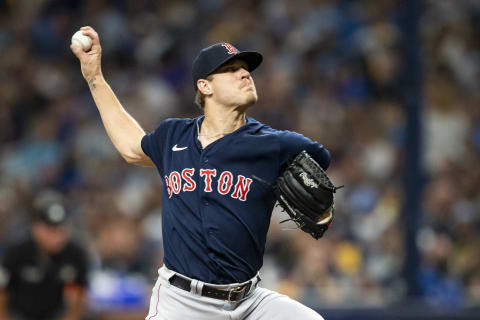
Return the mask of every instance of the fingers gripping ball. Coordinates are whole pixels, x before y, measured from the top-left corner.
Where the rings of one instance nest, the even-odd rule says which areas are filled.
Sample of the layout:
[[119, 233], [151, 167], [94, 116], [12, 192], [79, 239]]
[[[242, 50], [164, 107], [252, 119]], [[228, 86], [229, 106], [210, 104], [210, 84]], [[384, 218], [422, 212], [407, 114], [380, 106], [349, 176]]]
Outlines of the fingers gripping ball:
[[83, 49], [83, 51], [89, 51], [92, 46], [92, 41], [90, 37], [83, 35], [82, 31], [78, 31], [72, 36], [71, 43], [77, 45]]

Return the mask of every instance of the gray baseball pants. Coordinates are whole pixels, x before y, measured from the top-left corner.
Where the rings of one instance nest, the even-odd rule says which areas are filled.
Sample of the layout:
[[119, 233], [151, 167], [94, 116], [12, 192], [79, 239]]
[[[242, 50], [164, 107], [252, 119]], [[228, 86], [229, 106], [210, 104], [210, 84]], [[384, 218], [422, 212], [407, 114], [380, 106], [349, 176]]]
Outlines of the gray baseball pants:
[[[150, 320], [183, 320], [187, 319], [204, 320], [284, 320], [298, 319], [305, 320], [324, 320], [321, 316], [313, 310], [286, 296], [264, 288], [258, 287], [258, 277], [252, 278], [253, 283], [248, 294], [241, 300], [233, 302], [200, 296], [204, 283], [197, 280], [192, 280], [190, 293], [170, 284], [169, 280], [175, 273], [164, 266], [159, 269], [159, 277], [152, 291], [149, 312], [145, 319]], [[207, 284], [220, 289], [226, 289], [240, 284], [224, 285], [217, 285]]]

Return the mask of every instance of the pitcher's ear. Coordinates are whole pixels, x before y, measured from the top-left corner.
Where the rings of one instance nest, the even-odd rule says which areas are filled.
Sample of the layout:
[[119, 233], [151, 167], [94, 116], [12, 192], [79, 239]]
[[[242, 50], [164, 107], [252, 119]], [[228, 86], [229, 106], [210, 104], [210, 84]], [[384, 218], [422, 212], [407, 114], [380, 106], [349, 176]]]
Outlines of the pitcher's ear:
[[204, 95], [209, 95], [213, 93], [212, 87], [209, 80], [205, 79], [201, 79], [197, 80], [197, 87], [200, 92]]

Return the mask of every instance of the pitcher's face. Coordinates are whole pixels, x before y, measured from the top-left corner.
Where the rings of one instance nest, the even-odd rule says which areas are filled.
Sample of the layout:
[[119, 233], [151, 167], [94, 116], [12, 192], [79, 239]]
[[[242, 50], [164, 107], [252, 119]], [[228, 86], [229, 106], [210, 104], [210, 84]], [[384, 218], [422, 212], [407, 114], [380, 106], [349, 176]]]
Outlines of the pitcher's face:
[[248, 66], [243, 60], [235, 59], [222, 66], [213, 73], [211, 75], [211, 80], [209, 81], [212, 87], [212, 97], [216, 102], [224, 105], [245, 106], [250, 106], [257, 102], [258, 98], [255, 85], [248, 69]]

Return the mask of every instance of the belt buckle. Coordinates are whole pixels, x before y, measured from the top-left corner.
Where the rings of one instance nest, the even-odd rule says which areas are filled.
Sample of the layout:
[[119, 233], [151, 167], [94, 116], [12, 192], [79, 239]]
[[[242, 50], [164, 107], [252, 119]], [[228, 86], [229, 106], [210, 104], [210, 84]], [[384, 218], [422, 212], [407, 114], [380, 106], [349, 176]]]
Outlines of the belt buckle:
[[233, 293], [239, 293], [243, 292], [246, 288], [246, 286], [242, 286], [241, 288], [236, 288], [229, 290], [228, 297], [227, 296], [227, 301], [232, 302], [234, 301], [230, 299], [233, 297], [231, 297]]

